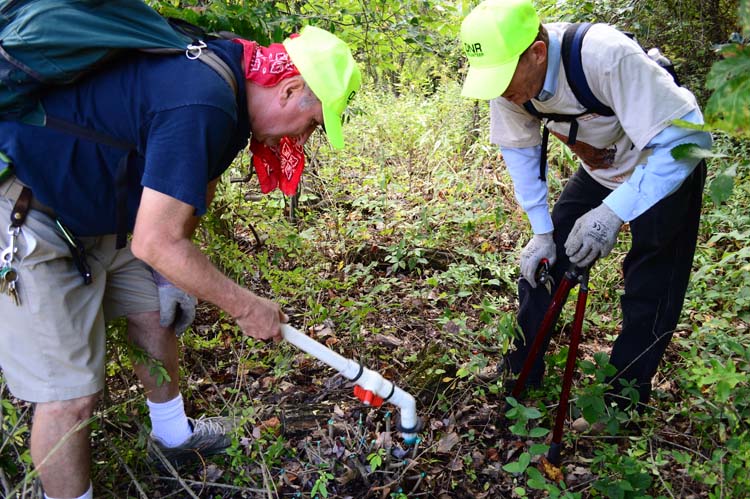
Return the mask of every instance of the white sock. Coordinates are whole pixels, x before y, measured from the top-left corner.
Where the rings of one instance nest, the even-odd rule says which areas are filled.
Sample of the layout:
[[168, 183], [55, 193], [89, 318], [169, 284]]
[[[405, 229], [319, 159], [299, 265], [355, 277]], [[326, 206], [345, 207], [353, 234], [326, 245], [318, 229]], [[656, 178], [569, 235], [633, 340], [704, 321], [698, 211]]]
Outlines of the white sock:
[[[74, 499], [93, 499], [93, 488], [91, 482], [90, 485], [87, 491], [82, 495]], [[46, 499], [55, 499], [48, 496], [45, 492], [44, 497]]]
[[156, 438], [167, 447], [174, 447], [179, 445], [186, 441], [192, 434], [192, 429], [189, 424], [184, 409], [183, 399], [180, 393], [178, 396], [170, 401], [162, 403], [154, 403], [147, 399], [147, 404], [149, 408], [152, 427], [152, 436]]

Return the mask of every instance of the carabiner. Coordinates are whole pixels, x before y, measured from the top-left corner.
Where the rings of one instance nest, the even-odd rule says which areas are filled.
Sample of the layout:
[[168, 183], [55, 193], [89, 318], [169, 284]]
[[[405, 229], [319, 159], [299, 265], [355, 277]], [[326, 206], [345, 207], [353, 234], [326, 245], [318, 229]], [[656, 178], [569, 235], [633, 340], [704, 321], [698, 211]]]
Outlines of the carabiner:
[[17, 251], [15, 244], [16, 239], [20, 233], [20, 227], [14, 227], [12, 224], [8, 226], [9, 242], [9, 246], [4, 250], [0, 254], [4, 266], [11, 264], [14, 256]]
[[193, 60], [198, 59], [202, 54], [203, 49], [207, 48], [206, 43], [201, 40], [197, 40], [197, 44], [189, 44], [187, 47], [185, 52], [188, 59]]

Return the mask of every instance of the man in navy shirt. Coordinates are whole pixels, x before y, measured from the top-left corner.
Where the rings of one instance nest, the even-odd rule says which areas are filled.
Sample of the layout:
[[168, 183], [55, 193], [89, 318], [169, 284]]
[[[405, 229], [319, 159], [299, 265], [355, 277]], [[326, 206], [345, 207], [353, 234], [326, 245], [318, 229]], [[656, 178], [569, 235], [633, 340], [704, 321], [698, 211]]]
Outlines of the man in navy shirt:
[[[159, 385], [148, 364], [135, 364], [135, 370], [144, 387], [150, 412], [154, 452], [179, 463], [196, 450], [207, 456], [228, 447], [229, 420], [221, 418], [188, 419], [178, 387], [178, 351], [175, 330], [185, 330], [194, 313], [194, 296], [217, 305], [231, 315], [245, 334], [264, 340], [280, 338], [280, 325], [287, 317], [276, 303], [261, 297], [224, 276], [191, 241], [193, 231], [212, 200], [219, 178], [252, 135], [253, 150], [264, 160], [255, 164], [265, 180], [276, 178], [289, 190], [289, 173], [299, 173], [303, 143], [323, 124], [330, 143], [342, 148], [341, 115], [360, 86], [361, 75], [346, 44], [325, 30], [307, 26], [298, 36], [267, 48], [242, 40], [210, 42], [208, 47], [231, 71], [240, 91], [210, 66], [185, 57], [135, 53], [127, 55], [72, 86], [51, 89], [42, 100], [46, 114], [133, 145], [122, 189], [121, 170], [123, 149], [52, 128], [0, 121], [0, 159], [12, 164], [14, 176], [0, 184], [0, 218], [7, 220], [23, 205], [25, 193], [33, 193], [24, 225], [0, 234], [2, 249], [14, 247], [4, 261], [17, 273], [16, 300], [0, 295], [0, 311], [5, 323], [0, 339], [0, 367], [14, 396], [36, 403], [30, 449], [48, 498], [92, 498], [88, 421], [104, 384], [105, 320], [126, 315], [130, 339], [164, 366], [171, 379]], [[63, 233], [77, 235], [92, 277], [85, 285], [79, 260], [75, 259]], [[133, 237], [125, 247], [115, 248], [121, 219]], [[280, 145], [290, 148], [292, 155], [279, 153]]]

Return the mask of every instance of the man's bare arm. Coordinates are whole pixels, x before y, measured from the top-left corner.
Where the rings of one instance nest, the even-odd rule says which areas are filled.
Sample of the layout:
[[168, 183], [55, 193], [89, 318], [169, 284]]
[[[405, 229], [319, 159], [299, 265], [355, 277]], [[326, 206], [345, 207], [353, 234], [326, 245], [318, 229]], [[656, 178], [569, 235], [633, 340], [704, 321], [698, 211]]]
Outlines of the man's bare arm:
[[[133, 234], [131, 248], [135, 256], [149, 265], [179, 288], [204, 300], [213, 303], [227, 312], [234, 318], [245, 334], [261, 339], [276, 338], [280, 336], [279, 322], [286, 319], [278, 304], [258, 296], [237, 284], [222, 274], [192, 242], [191, 237], [197, 223], [193, 207], [176, 199], [149, 188], [144, 188]], [[208, 189], [211, 198], [215, 184]]]

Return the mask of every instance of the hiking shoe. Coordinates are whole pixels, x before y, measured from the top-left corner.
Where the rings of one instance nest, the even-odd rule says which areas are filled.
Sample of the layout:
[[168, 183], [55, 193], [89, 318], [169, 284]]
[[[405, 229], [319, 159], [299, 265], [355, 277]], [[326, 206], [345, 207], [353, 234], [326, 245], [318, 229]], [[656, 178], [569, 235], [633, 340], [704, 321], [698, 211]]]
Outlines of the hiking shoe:
[[224, 453], [231, 443], [230, 433], [234, 428], [234, 423], [232, 419], [224, 417], [203, 417], [199, 419], [187, 418], [193, 431], [192, 435], [181, 445], [174, 447], [167, 447], [157, 438], [152, 436], [149, 445], [148, 453], [151, 461], [163, 465], [165, 460], [175, 467], [179, 467], [192, 461], [200, 460], [205, 457], [217, 454]]

